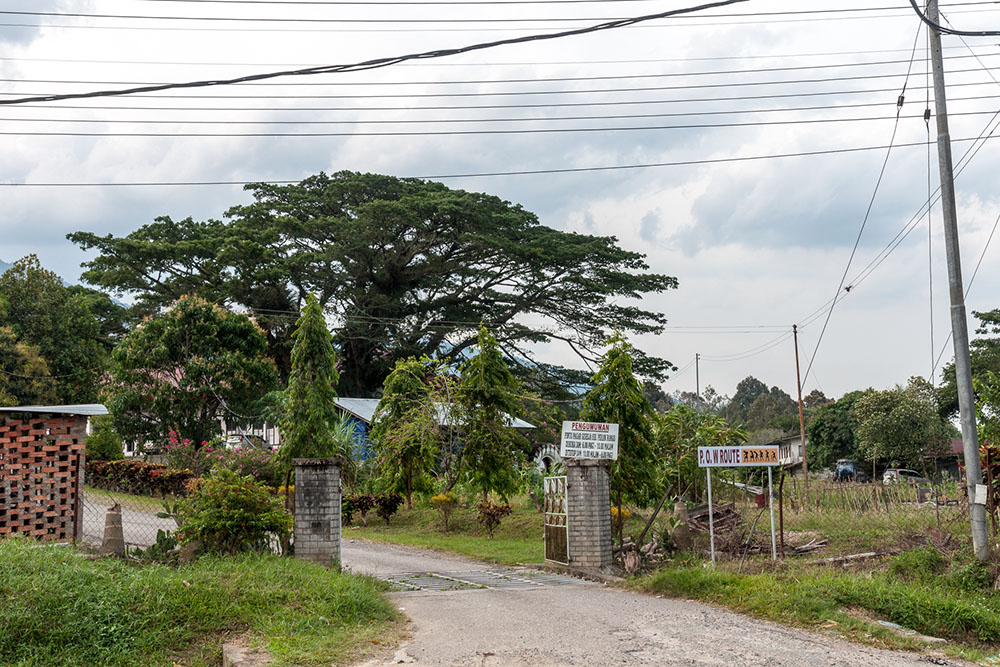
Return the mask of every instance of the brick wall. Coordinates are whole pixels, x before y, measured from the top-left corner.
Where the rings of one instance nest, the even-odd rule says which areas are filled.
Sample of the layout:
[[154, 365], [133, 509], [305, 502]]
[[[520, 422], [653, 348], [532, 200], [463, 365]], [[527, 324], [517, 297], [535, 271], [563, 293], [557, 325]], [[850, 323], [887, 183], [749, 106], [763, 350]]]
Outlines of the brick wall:
[[328, 567], [339, 567], [341, 560], [341, 496], [339, 467], [335, 459], [294, 459], [295, 468], [294, 557], [322, 564]]
[[82, 486], [80, 465], [85, 449], [86, 417], [66, 416], [55, 417], [40, 415], [24, 419], [0, 417], [0, 537], [13, 534], [28, 535], [41, 539], [61, 540], [74, 538], [76, 517], [78, 509], [77, 489]]
[[610, 519], [610, 496], [608, 470], [608, 462], [588, 459], [564, 459], [567, 472], [567, 496], [569, 565], [578, 567], [602, 569], [612, 566], [611, 524]]

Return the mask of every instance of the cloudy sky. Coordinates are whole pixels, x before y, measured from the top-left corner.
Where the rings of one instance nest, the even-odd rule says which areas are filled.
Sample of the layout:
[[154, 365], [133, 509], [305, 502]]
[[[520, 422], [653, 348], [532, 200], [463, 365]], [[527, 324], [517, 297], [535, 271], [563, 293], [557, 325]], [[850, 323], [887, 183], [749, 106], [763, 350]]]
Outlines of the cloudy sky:
[[[664, 335], [639, 338], [635, 343], [679, 366], [666, 391], [695, 389], [694, 355], [701, 354], [700, 381], [730, 395], [739, 379], [751, 374], [794, 395], [795, 368], [790, 326], [799, 324], [803, 370], [816, 355], [803, 391], [819, 388], [833, 398], [856, 388], [892, 386], [952, 358], [940, 207], [925, 217], [924, 203], [937, 186], [936, 160], [928, 176], [926, 35], [907, 2], [750, 0], [720, 9], [582, 36], [499, 48], [372, 71], [135, 96], [0, 107], [1, 261], [32, 253], [69, 281], [77, 281], [87, 255], [64, 239], [73, 230], [123, 235], [159, 216], [209, 218], [247, 199], [240, 186], [192, 183], [290, 180], [343, 169], [435, 178], [452, 187], [493, 193], [536, 212], [543, 223], [560, 229], [617, 236], [623, 246], [646, 253], [653, 270], [678, 277], [680, 289], [645, 299], [642, 305], [665, 312], [671, 323]], [[689, 6], [685, 0], [328, 1], [200, 0], [9, 0], [0, 13], [0, 99], [235, 76], [279, 69], [344, 63], [562, 30]], [[969, 311], [1000, 307], [999, 243], [986, 245], [1000, 213], [997, 143], [969, 141], [994, 130], [1000, 92], [1000, 49], [995, 38], [944, 38], [956, 162], [970, 151], [956, 183], [966, 283], [986, 250], [968, 297]], [[941, 7], [953, 26], [969, 30], [1000, 29], [996, 3], [947, 1]], [[816, 344], [861, 228], [891, 141], [893, 148], [844, 286], [817, 352]], [[545, 351], [556, 363], [574, 363], [570, 350], [555, 346]], [[896, 125], [896, 101], [905, 83], [905, 102]]]

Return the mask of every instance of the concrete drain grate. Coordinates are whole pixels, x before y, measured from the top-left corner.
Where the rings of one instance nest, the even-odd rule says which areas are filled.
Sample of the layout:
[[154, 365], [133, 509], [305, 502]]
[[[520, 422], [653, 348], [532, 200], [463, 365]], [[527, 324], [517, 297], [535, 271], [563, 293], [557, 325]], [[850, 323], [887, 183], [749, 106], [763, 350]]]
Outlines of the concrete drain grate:
[[564, 575], [545, 573], [532, 570], [506, 570], [493, 569], [487, 570], [401, 573], [381, 576], [380, 578], [390, 583], [392, 592], [443, 591], [483, 589], [532, 589], [553, 586], [584, 585], [586, 582]]

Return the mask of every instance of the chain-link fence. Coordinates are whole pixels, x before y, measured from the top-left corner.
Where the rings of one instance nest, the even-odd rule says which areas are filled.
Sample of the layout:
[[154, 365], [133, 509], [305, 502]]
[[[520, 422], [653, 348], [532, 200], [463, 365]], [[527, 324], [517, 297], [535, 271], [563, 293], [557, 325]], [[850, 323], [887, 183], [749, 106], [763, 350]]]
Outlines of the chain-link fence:
[[168, 532], [176, 530], [177, 525], [174, 519], [158, 517], [157, 513], [164, 513], [165, 509], [162, 500], [85, 487], [83, 492], [82, 539], [85, 544], [99, 547], [103, 538], [107, 511], [117, 504], [121, 507], [122, 527], [126, 546], [130, 548], [146, 548], [156, 543], [157, 533], [161, 530]]

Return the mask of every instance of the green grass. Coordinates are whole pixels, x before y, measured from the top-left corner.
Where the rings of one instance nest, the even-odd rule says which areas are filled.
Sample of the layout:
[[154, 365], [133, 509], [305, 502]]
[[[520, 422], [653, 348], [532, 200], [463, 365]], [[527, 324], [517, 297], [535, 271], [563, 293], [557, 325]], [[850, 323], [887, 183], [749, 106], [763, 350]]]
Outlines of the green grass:
[[928, 548], [895, 556], [877, 569], [868, 571], [847, 571], [789, 562], [774, 569], [762, 559], [753, 563], [757, 573], [737, 575], [733, 563], [723, 563], [717, 569], [698, 561], [683, 562], [629, 582], [630, 587], [647, 592], [716, 603], [751, 615], [801, 627], [817, 629], [881, 647], [908, 650], [925, 650], [930, 646], [912, 637], [902, 637], [873, 622], [877, 619], [890, 621], [920, 633], [949, 640], [944, 652], [975, 661], [995, 653], [1000, 639], [1000, 596], [986, 589], [983, 569], [972, 565], [963, 557], [942, 558]]
[[451, 515], [448, 532], [444, 532], [441, 514], [436, 510], [415, 500], [413, 510], [402, 507], [392, 518], [389, 527], [373, 512], [369, 513], [367, 527], [360, 526], [360, 516], [356, 513], [352, 526], [343, 526], [343, 536], [436, 550], [500, 564], [535, 563], [544, 561], [543, 517], [531, 503], [518, 499], [513, 502], [514, 514], [503, 519], [492, 540], [477, 522], [475, 508], [458, 507]]
[[150, 513], [155, 513], [164, 511], [163, 505], [165, 500], [174, 503], [177, 499], [172, 497], [166, 499], [149, 496], [131, 494], [115, 491], [109, 491], [84, 485], [84, 491], [89, 502], [110, 507], [116, 502], [126, 509]]
[[272, 556], [205, 557], [192, 564], [175, 567], [136, 564], [111, 559], [89, 560], [70, 547], [50, 546], [17, 539], [0, 541], [0, 659], [3, 665], [198, 665], [219, 664], [222, 640], [238, 635], [270, 652], [279, 665], [327, 665], [355, 660], [380, 641], [397, 637], [401, 627], [397, 610], [380, 594], [381, 584], [368, 578], [338, 573], [305, 562]]

